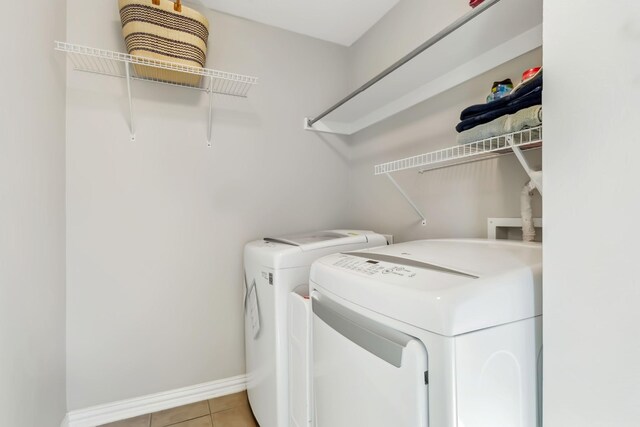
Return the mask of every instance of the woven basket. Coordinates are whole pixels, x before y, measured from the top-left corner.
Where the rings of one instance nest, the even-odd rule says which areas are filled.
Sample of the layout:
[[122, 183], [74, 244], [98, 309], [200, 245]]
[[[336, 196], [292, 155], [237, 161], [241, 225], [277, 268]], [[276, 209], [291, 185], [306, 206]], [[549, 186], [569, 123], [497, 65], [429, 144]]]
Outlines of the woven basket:
[[[207, 47], [209, 32], [209, 24], [207, 18], [200, 13], [181, 4], [180, 0], [174, 2], [170, 0], [119, 0], [119, 5], [123, 34], [129, 54], [199, 68], [204, 68], [206, 61]], [[181, 84], [196, 86], [200, 85], [201, 76], [134, 64], [135, 71], [138, 76], [152, 79]]]

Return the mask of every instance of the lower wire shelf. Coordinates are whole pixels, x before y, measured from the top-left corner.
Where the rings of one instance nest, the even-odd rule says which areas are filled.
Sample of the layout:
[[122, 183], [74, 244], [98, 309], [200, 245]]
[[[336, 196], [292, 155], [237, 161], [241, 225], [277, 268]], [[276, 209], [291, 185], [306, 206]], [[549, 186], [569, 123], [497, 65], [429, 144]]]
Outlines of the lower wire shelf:
[[462, 145], [455, 146], [411, 157], [380, 164], [375, 166], [375, 175], [386, 174], [414, 168], [421, 168], [420, 173], [433, 169], [452, 166], [486, 158], [494, 155], [507, 154], [513, 151], [514, 147], [524, 150], [542, 147], [542, 126], [485, 139]]
[[428, 171], [472, 162], [512, 153], [516, 155], [518, 160], [538, 190], [542, 195], [542, 185], [541, 172], [532, 170], [529, 166], [522, 152], [528, 150], [542, 147], [542, 126], [505, 134], [462, 145], [454, 146], [423, 154], [381, 164], [375, 166], [375, 175], [386, 175], [392, 183], [421, 219], [422, 225], [426, 225], [427, 221], [425, 216], [419, 208], [391, 175], [391, 173], [420, 167], [419, 172], [423, 173]]

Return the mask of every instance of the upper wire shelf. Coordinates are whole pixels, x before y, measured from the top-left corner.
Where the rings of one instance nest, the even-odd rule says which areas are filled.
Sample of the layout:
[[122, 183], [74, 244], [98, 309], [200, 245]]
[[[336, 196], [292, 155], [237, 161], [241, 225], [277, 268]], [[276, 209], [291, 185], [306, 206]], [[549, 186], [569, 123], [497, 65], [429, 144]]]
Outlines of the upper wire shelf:
[[447, 148], [415, 156], [381, 164], [375, 166], [375, 175], [386, 174], [414, 168], [422, 168], [420, 172], [443, 167], [451, 166], [503, 154], [511, 153], [515, 147], [523, 150], [537, 148], [542, 145], [542, 126], [485, 139], [462, 145]]
[[76, 70], [103, 75], [119, 77], [126, 80], [129, 105], [129, 124], [131, 141], [136, 141], [131, 81], [136, 80], [147, 81], [172, 86], [183, 87], [208, 93], [209, 99], [209, 108], [207, 134], [207, 146], [212, 147], [213, 94], [219, 94], [246, 98], [251, 87], [259, 82], [256, 77], [242, 75], [210, 69], [187, 66], [170, 62], [63, 42], [55, 41], [54, 50], [65, 52]]
[[[123, 78], [127, 78], [127, 64], [132, 64], [131, 71], [131, 79], [149, 81], [166, 85], [184, 87], [200, 90], [205, 92], [240, 97], [247, 97], [249, 91], [253, 85], [257, 84], [259, 78], [210, 69], [192, 67], [165, 61], [135, 56], [123, 53], [57, 41], [55, 41], [55, 50], [66, 52], [76, 70]], [[175, 83], [163, 80], [163, 71], [184, 73], [186, 83]], [[139, 70], [144, 70], [144, 76], [139, 74]]]

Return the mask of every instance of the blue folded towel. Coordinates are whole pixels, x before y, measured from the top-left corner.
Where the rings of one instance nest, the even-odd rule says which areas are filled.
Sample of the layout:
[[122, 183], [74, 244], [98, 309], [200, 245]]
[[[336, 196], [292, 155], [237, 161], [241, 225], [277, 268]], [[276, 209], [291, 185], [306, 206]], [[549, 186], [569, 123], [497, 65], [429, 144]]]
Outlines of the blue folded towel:
[[511, 94], [497, 100], [487, 103], [473, 105], [464, 109], [460, 115], [460, 120], [462, 121], [491, 111], [495, 109], [503, 108], [513, 101], [523, 97], [534, 91], [538, 88], [542, 88], [543, 84], [543, 79], [542, 70], [540, 70], [536, 76], [527, 82], [521, 84], [513, 90]]
[[525, 108], [541, 104], [542, 102], [542, 87], [539, 87], [524, 96], [513, 100], [500, 108], [495, 108], [482, 114], [477, 115], [466, 119], [462, 121], [456, 126], [456, 130], [460, 132], [474, 128], [476, 126], [487, 123], [497, 118], [507, 114], [513, 114]]
[[456, 127], [457, 132], [462, 132], [492, 121], [507, 114], [513, 114], [523, 109], [533, 106], [541, 104], [542, 100], [543, 80], [542, 70], [540, 70], [536, 76], [530, 80], [520, 85], [513, 90], [511, 94], [489, 103], [479, 104], [468, 107], [462, 111], [460, 117], [461, 121]]

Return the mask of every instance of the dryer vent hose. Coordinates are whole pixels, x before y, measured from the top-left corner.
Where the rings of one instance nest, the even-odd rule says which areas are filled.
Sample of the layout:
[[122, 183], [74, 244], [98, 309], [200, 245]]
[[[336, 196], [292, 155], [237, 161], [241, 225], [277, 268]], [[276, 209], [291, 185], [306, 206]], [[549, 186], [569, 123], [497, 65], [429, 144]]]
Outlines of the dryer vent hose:
[[535, 229], [534, 227], [531, 203], [533, 194], [536, 187], [535, 183], [533, 181], [529, 181], [523, 188], [521, 194], [521, 212], [523, 235], [523, 241], [527, 242], [531, 242], [535, 240]]

